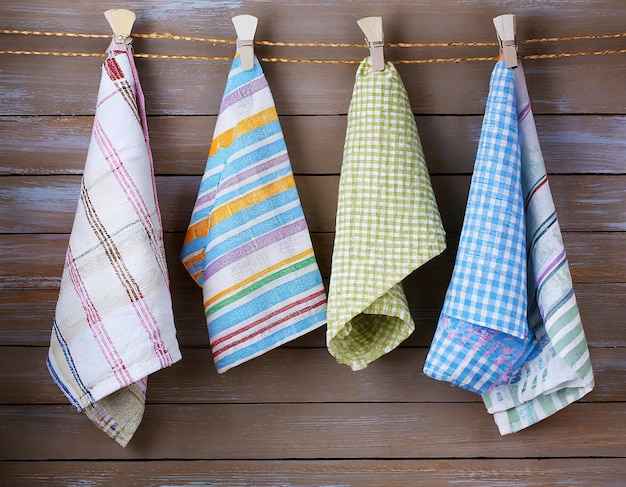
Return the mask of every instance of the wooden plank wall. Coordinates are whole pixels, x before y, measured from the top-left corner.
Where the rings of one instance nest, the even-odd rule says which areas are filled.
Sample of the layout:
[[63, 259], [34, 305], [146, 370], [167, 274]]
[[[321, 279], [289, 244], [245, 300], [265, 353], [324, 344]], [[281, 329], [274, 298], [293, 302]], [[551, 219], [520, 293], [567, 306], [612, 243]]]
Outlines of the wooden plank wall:
[[[0, 320], [0, 484], [9, 485], [131, 485], [344, 486], [621, 485], [626, 474], [626, 266], [624, 247], [626, 227], [626, 55], [600, 55], [524, 61], [528, 84], [596, 374], [596, 390], [578, 403], [521, 433], [502, 438], [477, 396], [424, 377], [421, 371], [452, 268], [493, 61], [399, 65], [414, 110], [449, 241], [449, 250], [407, 278], [406, 288], [418, 331], [401, 347], [357, 374], [334, 362], [326, 350], [322, 329], [218, 377], [208, 347], [199, 291], [185, 273], [177, 258], [204, 164], [229, 64], [215, 61], [138, 59], [137, 63], [146, 96], [178, 332], [184, 357], [181, 363], [151, 376], [145, 420], [127, 449], [122, 449], [71, 408], [49, 377], [44, 364], [63, 263], [91, 129], [101, 58], [10, 55], [0, 55]], [[626, 24], [624, 0], [461, 0], [329, 1], [159, 0], [118, 3], [90, 0], [18, 0], [0, 4], [0, 25], [5, 29], [110, 33], [102, 12], [111, 7], [127, 7], [138, 13], [134, 33], [167, 32], [184, 35], [235, 39], [229, 18], [242, 12], [259, 16], [258, 40], [361, 43], [356, 20], [367, 15], [383, 15], [387, 42], [495, 41], [491, 17], [510, 12], [517, 13], [519, 39], [622, 33]], [[347, 64], [264, 63], [264, 68], [274, 94], [323, 275], [329, 277], [338, 183], [347, 112], [356, 66]], [[0, 35], [0, 49], [101, 53], [107, 46], [105, 39]], [[232, 45], [136, 38], [136, 52], [214, 56], [232, 56]], [[626, 37], [520, 44], [521, 55], [626, 49]], [[318, 59], [360, 59], [368, 53], [362, 48], [258, 46], [260, 56]], [[494, 47], [387, 48], [387, 59], [495, 56]]]

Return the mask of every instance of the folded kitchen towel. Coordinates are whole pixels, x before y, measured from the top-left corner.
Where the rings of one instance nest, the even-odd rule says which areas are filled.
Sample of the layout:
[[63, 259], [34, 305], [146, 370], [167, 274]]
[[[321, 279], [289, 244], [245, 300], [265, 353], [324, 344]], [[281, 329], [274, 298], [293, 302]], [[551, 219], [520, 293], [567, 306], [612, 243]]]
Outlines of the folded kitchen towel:
[[80, 190], [80, 197], [68, 246], [47, 361], [51, 375], [73, 405], [83, 412], [101, 429], [123, 446], [131, 439], [143, 416], [148, 375], [181, 359], [176, 338], [160, 218], [156, 193], [143, 98], [130, 48], [112, 42], [103, 66], [93, 130]]
[[485, 393], [497, 384], [508, 383], [530, 351], [531, 338], [527, 322], [526, 255], [525, 221], [521, 177], [521, 164], [512, 69], [508, 69], [502, 61], [497, 63], [491, 77], [489, 94], [466, 209], [454, 270], [446, 295], [438, 326], [425, 363], [424, 373], [434, 378], [447, 381], [474, 392]]
[[327, 340], [328, 349], [337, 361], [358, 370], [396, 347], [412, 333], [414, 326], [402, 285], [402, 280], [420, 266], [442, 252], [446, 248], [445, 234], [425, 162], [415, 122], [406, 91], [397, 71], [391, 63], [387, 63], [383, 71], [372, 72], [369, 56], [359, 65], [348, 115], [343, 162], [341, 170], [335, 238], [329, 294]]
[[323, 325], [326, 321], [326, 295], [297, 191], [289, 158], [271, 92], [258, 60], [250, 70], [242, 70], [240, 57], [236, 56], [232, 64], [220, 109], [205, 171], [192, 214], [181, 255], [182, 261], [192, 277], [203, 289], [204, 305], [213, 355], [217, 370], [221, 373]]
[[528, 263], [529, 326], [534, 336], [533, 351], [511, 382], [496, 387], [482, 397], [502, 434], [512, 433], [536, 423], [584, 396], [594, 388], [594, 377], [588, 349], [572, 284], [569, 268], [532, 113], [523, 69], [521, 65], [514, 70], [514, 78], [522, 165], [522, 183], [526, 216]]
[[499, 61], [493, 70], [486, 110], [454, 271], [437, 329], [424, 368], [426, 374], [481, 394], [502, 435], [512, 433], [535, 423], [581, 397], [593, 388], [593, 375], [564, 249], [529, 103], [522, 67], [506, 68], [504, 61]]

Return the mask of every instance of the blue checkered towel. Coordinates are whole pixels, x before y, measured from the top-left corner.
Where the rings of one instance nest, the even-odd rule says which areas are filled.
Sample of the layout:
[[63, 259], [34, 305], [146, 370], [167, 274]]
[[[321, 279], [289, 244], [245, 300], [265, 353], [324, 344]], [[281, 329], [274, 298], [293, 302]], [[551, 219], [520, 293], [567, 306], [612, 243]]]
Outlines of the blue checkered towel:
[[518, 121], [522, 166], [522, 184], [525, 208], [528, 258], [528, 324], [534, 338], [531, 352], [515, 376], [509, 383], [495, 387], [483, 396], [483, 400], [502, 434], [513, 433], [544, 419], [582, 397], [594, 388], [594, 377], [587, 344], [577, 304], [565, 251], [530, 105], [523, 69], [521, 63], [514, 71]]
[[594, 386], [593, 372], [556, 213], [540, 148], [521, 64], [514, 70], [508, 69], [501, 60], [494, 68], [481, 138], [455, 267], [440, 319], [424, 370], [427, 375], [479, 393], [503, 435], [519, 431], [551, 415], [590, 392]]
[[437, 329], [424, 368], [425, 374], [436, 379], [448, 381], [458, 386], [477, 393], [485, 393], [497, 385], [509, 382], [533, 348], [527, 318], [526, 226], [521, 178], [521, 162], [513, 69], [506, 69], [504, 61], [496, 63], [491, 77], [490, 88], [455, 266]]

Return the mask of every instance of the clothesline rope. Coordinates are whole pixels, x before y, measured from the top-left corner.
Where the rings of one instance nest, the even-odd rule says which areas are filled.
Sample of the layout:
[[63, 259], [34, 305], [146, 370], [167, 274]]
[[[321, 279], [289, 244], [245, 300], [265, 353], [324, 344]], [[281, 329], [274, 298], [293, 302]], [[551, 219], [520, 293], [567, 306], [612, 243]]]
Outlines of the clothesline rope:
[[[193, 41], [235, 45], [237, 40], [202, 37], [176, 35], [168, 32], [163, 33], [131, 34], [133, 38], [165, 39], [179, 41]], [[385, 47], [411, 48], [416, 47], [482, 47], [497, 46], [498, 42], [474, 42], [455, 41], [451, 42], [423, 43], [385, 43]], [[354, 47], [363, 47], [365, 43], [340, 43], [318, 42], [288, 42], [260, 40], [253, 42], [258, 45], [282, 47], [329, 47], [333, 48]], [[46, 36], [88, 38], [110, 38], [111, 34], [101, 34], [43, 31], [0, 29], [0, 34]], [[601, 34], [560, 37], [548, 37], [519, 40], [517, 44], [565, 41], [584, 40], [611, 39], [626, 37], [626, 33], [617, 33], [615, 34]]]
[[[414, 64], [445, 63], [449, 62], [454, 63], [484, 61], [491, 61], [496, 60], [498, 56], [489, 56], [485, 57], [465, 57], [435, 58], [392, 60], [392, 64]], [[523, 55], [518, 55], [519, 59], [535, 60], [542, 59], [552, 59], [596, 55], [626, 54], [626, 49], [619, 50], [606, 50], [566, 53]], [[17, 50], [0, 50], [0, 54], [56, 56], [61, 57], [105, 57], [107, 53], [39, 51]], [[297, 58], [261, 57], [260, 61], [268, 63], [300, 63], [323, 64], [359, 64], [361, 60], [302, 59]], [[214, 61], [232, 61], [232, 57], [214, 56], [176, 55], [141, 53], [134, 53], [135, 58], [154, 59], [168, 59]]]
[[[615, 49], [575, 52], [570, 53], [566, 52], [547, 54], [517, 55], [521, 59], [552, 59], [596, 55], [610, 55], [626, 53], [626, 49]], [[42, 31], [0, 29], [0, 34], [68, 37], [85, 38], [110, 38], [111, 35], [100, 34]], [[410, 59], [392, 60], [393, 64], [423, 64], [432, 63], [492, 61], [498, 56], [482, 56], [480, 57], [457, 57]], [[235, 40], [202, 37], [182, 36], [167, 33], [131, 34], [135, 38], [144, 38], [207, 42], [217, 44], [236, 44]], [[20, 50], [0, 50], [0, 54], [53, 56], [62, 57], [104, 57], [107, 53], [99, 52], [71, 52]], [[463, 42], [425, 43], [387, 43], [385, 47], [397, 47], [401, 48], [416, 47], [469, 47], [498, 46], [497, 42]], [[334, 48], [349, 47], [364, 47], [364, 44], [352, 43], [298, 42], [254, 41], [258, 45], [288, 47], [330, 47]], [[271, 63], [351, 64], [359, 64], [361, 60], [341, 59], [337, 60], [329, 59], [311, 59], [276, 57], [261, 57], [261, 61]], [[586, 35], [562, 37], [549, 37], [521, 40], [517, 43], [533, 43], [580, 40], [607, 39], [626, 37], [626, 33], [616, 33], [614, 34]], [[215, 61], [230, 61], [233, 57], [214, 56], [151, 54], [153, 53], [135, 53], [134, 57], [148, 59], [165, 59]]]

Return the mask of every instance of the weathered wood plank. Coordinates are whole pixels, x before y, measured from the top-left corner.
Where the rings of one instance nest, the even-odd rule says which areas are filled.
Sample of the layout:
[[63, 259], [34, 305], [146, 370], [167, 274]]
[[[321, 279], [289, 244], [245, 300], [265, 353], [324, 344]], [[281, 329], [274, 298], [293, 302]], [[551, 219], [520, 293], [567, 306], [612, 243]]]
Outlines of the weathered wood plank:
[[[70, 231], [77, 203], [81, 176], [66, 175], [62, 176], [8, 176], [0, 178], [0, 231], [4, 233], [66, 233]], [[556, 175], [549, 178], [562, 231], [626, 231], [626, 221], [624, 217], [626, 175]], [[335, 219], [339, 176], [297, 176], [296, 181], [309, 227], [311, 232], [333, 232]], [[168, 232], [185, 231], [192, 210], [199, 183], [199, 176], [157, 176], [157, 185], [164, 230]], [[451, 232], [460, 231], [469, 185], [469, 176], [450, 176], [432, 176], [432, 182], [446, 230]]]
[[[234, 39], [230, 18], [238, 13], [256, 13], [261, 19], [257, 37], [283, 41], [301, 41], [362, 42], [362, 35], [352, 21], [381, 9], [376, 2], [362, 2], [347, 9], [344, 4], [326, 1], [295, 3], [286, 0], [268, 4], [196, 1], [176, 2], [176, 8], [163, 0], [148, 8], [139, 2], [129, 2], [127, 7], [136, 10], [138, 17], [135, 32], [168, 31], [183, 35], [200, 35]], [[23, 56], [5, 56], [3, 64], [5, 74], [0, 80], [1, 91], [7, 94], [2, 109], [4, 114], [89, 114], [93, 111], [100, 58], [63, 58], [41, 57], [35, 62], [24, 62]], [[624, 76], [619, 63], [608, 61], [602, 55], [551, 60], [527, 61], [528, 80], [537, 113], [616, 113], [626, 105], [622, 88]], [[503, 8], [500, 3], [456, 0], [442, 8], [440, 3], [428, 2], [417, 7], [411, 1], [387, 2], [384, 7], [386, 42], [493, 41], [495, 37], [491, 20]], [[139, 60], [138, 64], [150, 111], [154, 113], [216, 114], [229, 63], [185, 60]], [[401, 71], [415, 110], [421, 113], [481, 113], [484, 103], [491, 62], [437, 63], [401, 66]], [[346, 113], [355, 71], [355, 65], [266, 64], [265, 68], [281, 113]], [[563, 4], [557, 9], [527, 0], [515, 4], [519, 38], [566, 35], [614, 33], [623, 31], [623, 10], [618, 0], [606, 0], [594, 5], [593, 13], [584, 0]], [[31, 0], [26, 4], [3, 6], [0, 18], [11, 18], [11, 28], [65, 30], [71, 25], [74, 31], [109, 33], [99, 9], [76, 9], [69, 0], [45, 7]], [[15, 50], [39, 42], [62, 51], [104, 51], [107, 40], [54, 38], [32, 39], [21, 36], [7, 36], [6, 46]], [[233, 50], [204, 43], [141, 40], [136, 42], [138, 50], [170, 54], [228, 55]], [[259, 48], [262, 55], [310, 58], [361, 58], [367, 54], [367, 49]], [[446, 48], [423, 50], [388, 49], [387, 58], [495, 56], [496, 47], [483, 48]], [[623, 46], [622, 40], [566, 43], [555, 47], [549, 44], [521, 44], [521, 54], [542, 53], [551, 50], [592, 51]], [[39, 82], [42, 72], [50, 73], [45, 84]]]
[[[153, 0], [148, 8], [142, 0], [130, 0], [124, 5], [138, 14], [133, 32], [170, 32], [181, 35], [209, 35], [222, 38], [235, 39], [230, 17], [244, 12], [261, 17], [256, 39], [291, 41], [362, 42], [357, 26], [346, 27], [346, 22], [371, 14], [374, 7], [381, 7], [377, 1], [365, 0], [346, 6], [327, 0], [316, 0], [296, 3], [289, 0], [275, 0], [269, 5], [252, 2], [215, 2], [211, 0], [182, 0], [174, 4], [166, 0]], [[418, 9], [412, 0], [395, 0], [383, 4], [386, 23], [385, 38], [387, 42], [413, 41], [434, 42], [459, 41], [493, 41], [494, 33], [491, 21], [495, 10], [504, 8], [501, 0], [447, 0], [444, 6], [440, 1], [429, 0], [420, 2]], [[592, 32], [598, 34], [619, 32], [622, 27], [623, 6], [620, 0], [597, 0], [591, 10], [586, 0], [570, 0], [557, 8], [530, 0], [517, 0], [514, 5], [518, 20], [518, 39], [534, 37], [561, 36]], [[37, 0], [21, 0], [18, 4], [0, 4], [0, 19], [11, 18], [11, 26], [16, 29], [30, 29], [36, 21], [39, 30], [67, 30], [69, 25], [77, 32], [111, 33], [99, 9], [76, 9], [73, 0], [56, 0], [54, 4], [43, 5]], [[323, 7], [324, 15], [319, 12]]]
[[[130, 0], [124, 5], [138, 14], [134, 32], [171, 32], [182, 35], [201, 35], [210, 29], [211, 36], [235, 39], [230, 17], [245, 12], [261, 17], [257, 38], [290, 41], [362, 42], [358, 28], [346, 28], [346, 22], [372, 13], [372, 8], [381, 6], [374, 0], [364, 0], [347, 7], [328, 0], [319, 0], [295, 3], [289, 0], [274, 0], [271, 6], [254, 2], [216, 2], [209, 0], [181, 0], [174, 5], [166, 0], [153, 0], [149, 7], [140, 0]], [[418, 40], [426, 42], [463, 41], [494, 41], [493, 25], [489, 24], [495, 8], [500, 9], [504, 6], [500, 0], [448, 0], [443, 7], [441, 2], [431, 0], [420, 2], [419, 9], [412, 0], [396, 0], [384, 3], [385, 17], [392, 26], [385, 29], [387, 42]], [[572, 28], [578, 33], [591, 29], [597, 34], [617, 32], [622, 28], [623, 6], [619, 0], [598, 0], [593, 10], [585, 0], [571, 0], [557, 9], [549, 5], [538, 4], [533, 0], [517, 0], [515, 4], [518, 21], [518, 34], [520, 39], [532, 37], [572, 35]], [[4, 20], [12, 15], [12, 26], [17, 29], [29, 29], [34, 21], [38, 21], [40, 30], [66, 29], [70, 24], [76, 32], [95, 32], [109, 34], [110, 30], [98, 9], [76, 9], [73, 0], [57, 0], [51, 5], [42, 5], [36, 0], [22, 0], [17, 4], [1, 4], [0, 11]], [[319, 14], [322, 7], [325, 15]]]
[[[0, 330], [0, 344], [42, 345], [47, 343], [59, 286], [68, 235], [0, 235], [0, 245], [3, 249], [0, 260], [0, 318], [11, 326]], [[622, 308], [624, 267], [620, 233], [580, 234], [564, 233], [564, 237], [579, 302], [589, 341], [596, 346], [620, 346], [625, 343], [621, 332], [626, 323]], [[408, 341], [407, 345], [426, 345], [430, 342], [451, 274], [456, 242], [447, 251], [415, 272], [405, 280], [405, 290], [413, 316], [417, 324], [416, 331]], [[201, 291], [189, 277], [177, 258], [182, 234], [166, 234], [165, 240], [168, 253], [174, 310], [180, 341], [187, 346], [206, 346], [206, 331], [203, 318]], [[323, 275], [330, 274], [330, 258], [332, 250], [332, 235], [312, 234], [313, 242]], [[313, 333], [293, 342], [297, 346], [322, 346], [324, 342], [323, 334]], [[587, 258], [593, 249], [593, 258]]]
[[[223, 376], [217, 374], [209, 349], [183, 349], [183, 360], [171, 367], [151, 375], [149, 381], [148, 402], [152, 404], [247, 403], [285, 403], [414, 402], [419, 403], [438, 402], [443, 403], [480, 402], [479, 396], [425, 376], [422, 371], [427, 352], [427, 348], [400, 348], [382, 357], [357, 374], [345, 366], [338, 364], [326, 349], [304, 349], [280, 348], [255, 359], [250, 363], [233, 369]], [[50, 377], [45, 365], [47, 347], [4, 347], [0, 356], [0, 404], [67, 404], [66, 399]], [[608, 349], [592, 348], [590, 352], [595, 374], [596, 389], [580, 402], [626, 402], [626, 349]]]
[[[32, 288], [58, 288], [60, 282], [69, 234], [0, 234], [0, 248], [4, 249], [0, 257], [0, 289], [5, 288], [27, 289]], [[564, 232], [563, 238], [574, 283], [620, 283], [626, 279], [626, 256], [623, 252], [623, 235], [619, 232], [604, 232], [600, 233], [582, 232]], [[447, 235], [448, 247], [443, 253], [417, 270], [412, 279], [416, 284], [423, 281], [440, 289], [439, 284], [447, 285], [453, 267], [458, 245], [458, 234]], [[167, 233], [164, 237], [171, 287], [175, 288], [195, 288], [196, 284], [189, 276], [179, 259], [180, 251], [184, 237], [184, 233]], [[316, 257], [323, 277], [330, 277], [334, 233], [313, 233], [311, 236]]]
[[[272, 459], [461, 458], [552, 458], [585, 456], [606, 457], [624, 457], [626, 450], [626, 426], [623, 403], [577, 403], [524, 431], [502, 438], [483, 404], [395, 403], [336, 403], [332, 404], [302, 404], [148, 405], [142, 424], [129, 446], [123, 450], [70, 406], [0, 406], [0, 420], [4, 426], [0, 431], [0, 460], [149, 459]], [[567, 438], [581, 438], [585, 441], [572, 441]]]
[[[83, 169], [91, 132], [92, 116], [82, 117], [0, 117], [0, 174], [7, 175], [80, 174]], [[624, 174], [624, 153], [626, 149], [626, 118], [611, 116], [540, 116], [535, 117], [548, 172], [558, 174], [591, 173]], [[203, 171], [215, 120], [215, 116], [154, 116], [148, 120], [155, 163], [155, 173], [163, 175], [200, 175]], [[283, 116], [281, 121], [295, 174], [338, 174], [341, 166], [346, 120], [346, 116]], [[472, 173], [482, 118], [478, 116], [450, 117], [417, 116], [416, 120], [430, 172], [436, 174]]]
[[[51, 329], [58, 293], [56, 289], [29, 290], [0, 289], [0, 321], [8, 325], [0, 327], [0, 345], [46, 346], [49, 342]], [[580, 284], [575, 287], [588, 342], [595, 347], [626, 347], [626, 338], [623, 332], [626, 326], [626, 317], [622, 303], [626, 290], [626, 284]], [[411, 278], [405, 282], [405, 288], [417, 329], [403, 344], [409, 346], [426, 346], [430, 345], [441, 307], [447, 283], [432, 283], [422, 280], [418, 285]], [[208, 347], [208, 337], [202, 307], [202, 295], [200, 289], [173, 289], [173, 304], [179, 342], [186, 347]], [[286, 347], [325, 347], [325, 327], [288, 343]]]
[[[25, 62], [22, 56], [4, 55], [0, 90], [5, 93], [0, 115], [93, 115], [98, 83], [100, 58], [62, 58], [38, 55], [37, 62]], [[621, 90], [624, 78], [620, 62], [608, 63], [600, 55], [559, 59], [527, 61], [527, 78], [535, 113], [613, 114], [623, 112], [626, 102]], [[148, 113], [155, 115], [213, 115], [217, 113], [229, 65], [223, 61], [170, 60], [139, 59], [137, 63], [146, 99]], [[401, 66], [400, 71], [414, 111], [421, 114], [481, 114], [484, 110], [492, 62], [440, 63]], [[355, 65], [319, 64], [293, 64], [265, 63], [264, 69], [273, 92], [279, 113], [290, 115], [331, 115], [347, 113], [356, 69]], [[45, 84], [40, 82], [42, 73], [47, 73]], [[614, 93], [611, 98], [603, 93]]]
[[[229, 63], [205, 61], [137, 60], [146, 95], [172, 286], [174, 308], [184, 361], [151, 377], [145, 421], [128, 449], [121, 449], [71, 408], [48, 376], [44, 363], [63, 261], [91, 129], [101, 58], [62, 58], [1, 55], [0, 80], [0, 233], [0, 277], [0, 435], [0, 461], [0, 476], [6, 485], [179, 485], [198, 484], [267, 486], [370, 485], [486, 485], [534, 487], [549, 485], [620, 486], [626, 473], [626, 452], [625, 271], [623, 244], [625, 196], [626, 100], [623, 56], [590, 56], [523, 62], [562, 228], [596, 375], [596, 389], [580, 402], [522, 433], [502, 438], [476, 396], [423, 376], [420, 372], [450, 277], [493, 62], [399, 65], [399, 69], [408, 90], [449, 237], [448, 251], [406, 279], [405, 288], [418, 330], [399, 348], [357, 374], [336, 363], [325, 349], [324, 327], [219, 377], [212, 364], [199, 289], [189, 279], [177, 258], [204, 162]], [[272, 2], [185, 0], [176, 2], [131, 0], [123, 6], [138, 12], [134, 32], [163, 32], [234, 39], [231, 17], [244, 12], [260, 17], [257, 39], [288, 41], [363, 42], [354, 20], [369, 15], [383, 15], [387, 42], [495, 41], [491, 18], [514, 6], [522, 55], [626, 48], [626, 38], [528, 44], [526, 38], [622, 32], [626, 19], [623, 0], [573, 0], [553, 5], [549, 2], [484, 0], [349, 2], [276, 0]], [[356, 65], [263, 64], [276, 101], [322, 272], [328, 281], [345, 122]], [[0, 22], [4, 28], [109, 33], [102, 11], [115, 6], [84, 0], [78, 9], [75, 0], [0, 2]], [[102, 52], [108, 40], [0, 35], [2, 49]], [[231, 57], [234, 46], [135, 38], [135, 52]], [[385, 48], [386, 59], [493, 56], [495, 47], [444, 47], [420, 49]], [[341, 59], [362, 59], [367, 49], [256, 47], [259, 56]]]
[[140, 462], [136, 461], [86, 462], [3, 462], [3, 481], [14, 487], [82, 485], [86, 483], [95, 487], [110, 486], [181, 485], [204, 485], [250, 487], [315, 487], [324, 486], [413, 487], [420, 485], [439, 487], [458, 485], [465, 487], [483, 487], [488, 484], [503, 487], [545, 487], [562, 485], [584, 487], [618, 487], [626, 475], [626, 465], [622, 458], [572, 458], [568, 459], [388, 460], [321, 460], [225, 461], [217, 460]]

